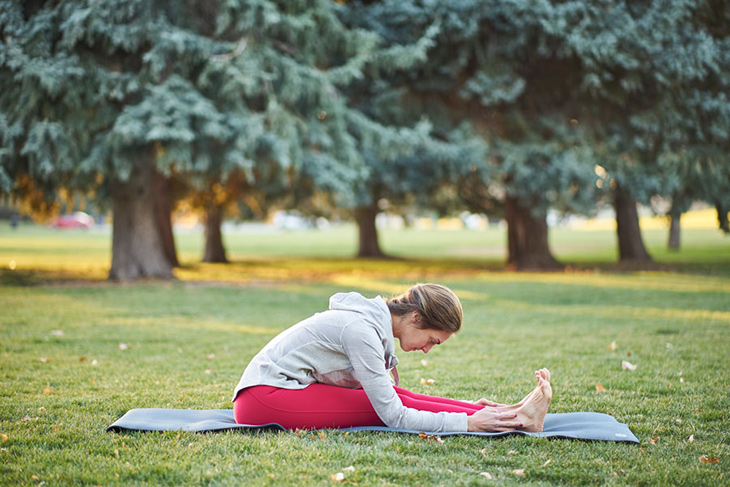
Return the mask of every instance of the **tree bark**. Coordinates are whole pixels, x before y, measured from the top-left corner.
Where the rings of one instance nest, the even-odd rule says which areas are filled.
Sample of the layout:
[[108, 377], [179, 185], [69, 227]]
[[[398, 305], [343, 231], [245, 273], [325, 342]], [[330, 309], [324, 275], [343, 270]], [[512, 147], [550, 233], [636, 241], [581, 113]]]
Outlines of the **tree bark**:
[[679, 250], [681, 245], [681, 223], [680, 225], [681, 214], [670, 214], [670, 225], [668, 241], [668, 248], [671, 250]]
[[378, 235], [376, 225], [376, 217], [379, 212], [378, 208], [374, 206], [359, 207], [354, 210], [354, 215], [358, 226], [359, 236], [359, 244], [358, 257], [382, 258], [386, 256], [379, 247]]
[[156, 217], [154, 187], [154, 170], [150, 152], [139, 158], [127, 181], [115, 180], [111, 182], [110, 193], [113, 215], [112, 263], [108, 278], [112, 280], [128, 281], [146, 278], [173, 279], [172, 267], [165, 254]]
[[646, 250], [643, 241], [640, 229], [636, 200], [626, 191], [617, 186], [614, 196], [614, 206], [616, 214], [618, 243], [619, 249], [619, 261], [639, 263], [652, 261], [651, 257]]
[[730, 222], [728, 219], [728, 212], [730, 212], [730, 207], [720, 202], [716, 202], [716, 208], [719, 228], [726, 234], [730, 233]]
[[229, 262], [226, 256], [226, 252], [223, 244], [221, 228], [223, 209], [219, 206], [215, 205], [207, 208], [204, 224], [205, 232], [205, 247], [202, 261], [210, 263], [227, 263]]
[[172, 194], [170, 186], [170, 181], [162, 174], [155, 170], [154, 175], [154, 180], [155, 188], [154, 192], [155, 198], [155, 209], [156, 219], [162, 242], [164, 252], [168, 260], [172, 267], [179, 267], [180, 263], [177, 257], [171, 218], [172, 212]]
[[563, 265], [556, 260], [550, 250], [548, 242], [548, 226], [545, 218], [536, 218], [529, 208], [522, 206], [518, 200], [508, 196], [505, 201], [505, 215], [508, 226], [508, 254], [507, 267], [516, 270], [555, 270], [562, 269]]

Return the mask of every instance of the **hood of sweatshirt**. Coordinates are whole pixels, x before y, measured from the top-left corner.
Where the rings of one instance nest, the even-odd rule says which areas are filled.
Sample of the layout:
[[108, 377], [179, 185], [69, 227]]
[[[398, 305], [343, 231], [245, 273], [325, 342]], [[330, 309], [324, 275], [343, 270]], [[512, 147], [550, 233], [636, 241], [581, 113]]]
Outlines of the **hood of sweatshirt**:
[[338, 293], [331, 296], [329, 303], [329, 309], [354, 312], [364, 315], [364, 318], [377, 326], [386, 352], [386, 366], [388, 370], [397, 365], [398, 361], [395, 355], [395, 344], [392, 327], [392, 317], [384, 299], [380, 295], [373, 298], [367, 298], [356, 292], [349, 292], [347, 293]]

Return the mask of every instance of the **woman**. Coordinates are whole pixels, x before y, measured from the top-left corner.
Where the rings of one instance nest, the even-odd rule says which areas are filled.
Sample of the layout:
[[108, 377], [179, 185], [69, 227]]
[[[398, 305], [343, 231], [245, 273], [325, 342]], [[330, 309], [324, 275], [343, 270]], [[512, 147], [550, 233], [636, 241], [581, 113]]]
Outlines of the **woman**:
[[[420, 350], [426, 353], [434, 346], [442, 344], [462, 327], [462, 308], [457, 296], [446, 287], [435, 284], [417, 284], [398, 297], [388, 300], [378, 297], [369, 299], [357, 293], [338, 293], [331, 297], [329, 310], [313, 315], [281, 333], [262, 349], [248, 365], [234, 392], [234, 412], [237, 423], [258, 425], [276, 422], [288, 429], [313, 429], [361, 426], [386, 426], [403, 429], [433, 432], [500, 431], [514, 430], [541, 431], [552, 395], [547, 368], [535, 373], [539, 386], [519, 403], [507, 406], [481, 399], [475, 403], [417, 394], [399, 387], [395, 353], [395, 338], [404, 352]], [[393, 372], [394, 386], [388, 371]]]

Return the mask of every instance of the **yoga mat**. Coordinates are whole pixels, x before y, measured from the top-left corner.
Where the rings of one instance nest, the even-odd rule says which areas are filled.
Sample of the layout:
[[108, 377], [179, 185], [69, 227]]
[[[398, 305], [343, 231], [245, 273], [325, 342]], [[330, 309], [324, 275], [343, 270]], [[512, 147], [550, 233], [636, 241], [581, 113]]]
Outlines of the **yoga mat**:
[[[244, 425], [235, 423], [232, 409], [216, 409], [204, 410], [146, 408], [130, 410], [107, 428], [107, 431], [169, 431], [178, 430], [196, 432], [209, 432], [238, 429], [272, 429], [286, 430], [281, 426], [275, 423], [264, 425]], [[424, 432], [441, 436], [462, 435], [497, 437], [512, 435], [518, 435], [554, 438], [624, 442], [639, 443], [639, 441], [626, 425], [607, 414], [590, 412], [574, 412], [576, 413], [547, 414], [543, 432], [535, 433], [516, 431], [493, 433], [472, 432], [450, 433], [442, 433]], [[344, 428], [340, 431], [381, 431], [414, 434], [422, 433], [420, 431], [399, 429], [386, 427], [362, 427]]]

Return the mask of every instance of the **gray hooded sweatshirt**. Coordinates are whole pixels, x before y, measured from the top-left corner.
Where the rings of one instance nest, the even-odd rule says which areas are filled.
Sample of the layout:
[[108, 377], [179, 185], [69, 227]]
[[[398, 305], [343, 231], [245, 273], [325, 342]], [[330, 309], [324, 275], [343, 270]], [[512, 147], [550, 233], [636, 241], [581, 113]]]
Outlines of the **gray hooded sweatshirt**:
[[303, 389], [314, 382], [350, 388], [363, 388], [379, 418], [389, 427], [430, 432], [467, 432], [467, 417], [465, 413], [433, 412], [415, 410], [404, 406], [394, 390], [388, 371], [397, 365], [391, 315], [383, 297], [369, 299], [355, 292], [334, 294], [330, 299], [329, 310], [315, 314], [279, 334], [253, 358], [245, 370], [234, 392], [234, 398], [245, 388], [258, 385], [265, 385], [288, 389]]

